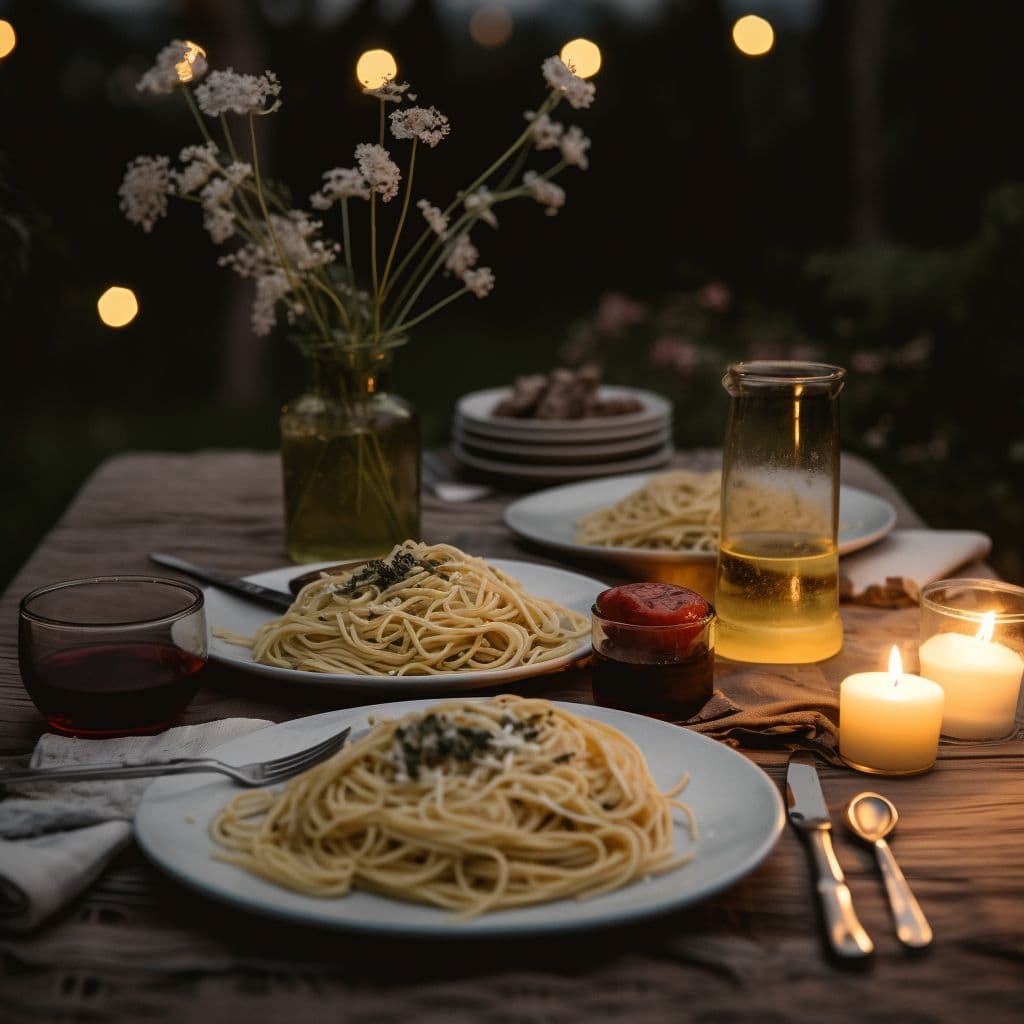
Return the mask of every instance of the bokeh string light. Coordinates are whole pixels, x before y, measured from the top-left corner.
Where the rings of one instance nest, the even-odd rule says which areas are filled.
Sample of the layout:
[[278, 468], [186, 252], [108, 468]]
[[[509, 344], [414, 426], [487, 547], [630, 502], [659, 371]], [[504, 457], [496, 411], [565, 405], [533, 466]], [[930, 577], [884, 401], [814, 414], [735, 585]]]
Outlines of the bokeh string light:
[[356, 64], [356, 77], [364, 88], [376, 89], [397, 77], [398, 66], [394, 56], [387, 50], [378, 48], [365, 51], [359, 57]]
[[574, 71], [577, 76], [584, 79], [592, 77], [599, 71], [602, 63], [602, 56], [600, 48], [592, 41], [585, 38], [576, 38], [566, 43], [561, 49], [560, 56], [563, 62]]
[[97, 307], [100, 319], [107, 326], [115, 328], [124, 327], [135, 319], [139, 311], [139, 304], [135, 293], [129, 288], [121, 286], [110, 286], [100, 297], [97, 302]]
[[759, 16], [751, 14], [739, 18], [733, 26], [732, 33], [733, 42], [737, 49], [746, 56], [762, 56], [768, 53], [773, 48], [775, 36], [772, 26], [767, 20]]
[[499, 4], [485, 4], [474, 11], [469, 21], [469, 33], [474, 42], [485, 48], [497, 48], [507, 43], [513, 33], [513, 19], [508, 10]]
[[0, 20], [0, 60], [10, 55], [13, 51], [17, 43], [17, 37], [13, 25], [9, 22], [5, 20]]

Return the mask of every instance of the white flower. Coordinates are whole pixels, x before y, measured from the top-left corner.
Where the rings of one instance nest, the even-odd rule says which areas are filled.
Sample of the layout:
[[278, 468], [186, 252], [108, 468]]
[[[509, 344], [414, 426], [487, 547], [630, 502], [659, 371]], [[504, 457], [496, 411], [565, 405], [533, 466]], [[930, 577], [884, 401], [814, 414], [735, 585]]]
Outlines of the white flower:
[[534, 141], [535, 149], [540, 150], [554, 149], [559, 147], [564, 128], [561, 123], [553, 121], [547, 114], [543, 114], [538, 117], [534, 111], [526, 111], [524, 117], [532, 122], [529, 127], [530, 134]]
[[464, 279], [465, 275], [475, 264], [479, 256], [479, 251], [471, 241], [467, 232], [463, 233], [457, 239], [450, 251], [445, 263], [446, 269], [458, 277]]
[[543, 76], [550, 87], [564, 96], [574, 109], [590, 108], [596, 92], [594, 84], [578, 77], [557, 55], [546, 59], [542, 65]]
[[128, 163], [121, 186], [118, 191], [120, 198], [120, 208], [129, 221], [142, 227], [145, 232], [150, 232], [157, 219], [167, 214], [167, 196], [174, 190], [167, 156], [138, 156]]
[[433, 148], [450, 132], [449, 119], [435, 108], [410, 107], [403, 110], [396, 110], [390, 116], [391, 132], [396, 139], [416, 139]]
[[528, 189], [535, 200], [545, 206], [547, 215], [552, 216], [565, 204], [565, 191], [558, 185], [541, 177], [534, 171], [527, 171], [523, 178], [523, 183]]
[[315, 209], [326, 210], [336, 201], [349, 198], [369, 199], [370, 195], [369, 185], [361, 173], [353, 168], [336, 167], [323, 173], [324, 183], [320, 191], [309, 196], [311, 204]]
[[496, 229], [499, 221], [491, 208], [494, 200], [493, 193], [487, 188], [482, 186], [465, 198], [464, 203], [465, 208], [468, 212], [473, 213], [490, 226]]
[[200, 193], [204, 214], [203, 225], [215, 244], [221, 244], [235, 233], [235, 213], [231, 205], [234, 192], [232, 184], [223, 178], [215, 178], [206, 185]]
[[[363, 87], [363, 93], [385, 102], [401, 103], [405, 92], [409, 89], [409, 83], [399, 83], [389, 78], [380, 86], [375, 88]], [[416, 96], [410, 95], [410, 100], [415, 100]]]
[[398, 193], [401, 176], [399, 168], [391, 159], [387, 150], [378, 144], [362, 143], [356, 146], [355, 155], [360, 172], [370, 188], [381, 195], [384, 202], [393, 199]]
[[251, 322], [255, 335], [266, 336], [276, 324], [276, 304], [287, 297], [289, 290], [289, 283], [283, 271], [278, 270], [261, 276], [256, 279], [255, 295], [251, 313]]
[[560, 146], [562, 157], [568, 164], [576, 166], [583, 170], [588, 169], [589, 161], [586, 152], [591, 147], [591, 140], [583, 134], [582, 130], [577, 126], [573, 125], [565, 132], [560, 141]]
[[209, 142], [203, 145], [194, 145], [183, 148], [179, 155], [179, 160], [185, 165], [181, 171], [172, 173], [179, 195], [188, 195], [200, 188], [208, 181], [211, 175], [220, 169], [218, 159], [218, 150], [215, 143]]
[[426, 199], [422, 199], [417, 202], [417, 206], [421, 211], [429, 227], [439, 236], [444, 237], [448, 229], [449, 222], [447, 216], [437, 207], [431, 204]]
[[322, 222], [313, 220], [302, 210], [289, 210], [287, 216], [272, 214], [270, 218], [278, 244], [281, 248], [285, 258], [291, 267], [301, 272], [334, 262], [340, 247], [335, 243], [329, 243], [319, 238], [315, 237], [322, 227]]
[[277, 97], [281, 91], [281, 86], [274, 72], [266, 71], [260, 77], [237, 73], [232, 69], [212, 71], [206, 80], [195, 90], [196, 100], [200, 109], [210, 117], [217, 117], [226, 112], [231, 112], [242, 115], [271, 113], [278, 105], [278, 101], [268, 108], [266, 104], [271, 97]]
[[222, 172], [227, 180], [236, 187], [245, 180], [252, 176], [253, 172], [252, 165], [247, 162], [239, 161], [233, 161]]
[[478, 298], [484, 298], [493, 290], [495, 283], [495, 277], [493, 271], [486, 266], [475, 270], [468, 270], [462, 276], [463, 282], [468, 290]]
[[[198, 81], [206, 75], [207, 63], [203, 54], [195, 45], [183, 40], [174, 40], [158, 53], [154, 65], [143, 74], [136, 86], [138, 90], [158, 94], [168, 94], [183, 81]], [[189, 78], [182, 78], [176, 66], [187, 60]]]

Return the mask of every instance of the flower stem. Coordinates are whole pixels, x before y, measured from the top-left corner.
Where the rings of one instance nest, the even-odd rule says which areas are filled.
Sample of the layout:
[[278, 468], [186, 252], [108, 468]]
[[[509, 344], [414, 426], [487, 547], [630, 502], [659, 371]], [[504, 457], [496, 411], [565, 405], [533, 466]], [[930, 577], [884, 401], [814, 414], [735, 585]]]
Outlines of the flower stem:
[[301, 290], [307, 297], [307, 307], [323, 336], [325, 343], [330, 343], [330, 333], [321, 317], [317, 306], [311, 293], [294, 275], [273, 228], [263, 191], [253, 114], [249, 114], [250, 139], [256, 192], [268, 233], [291, 290]]
[[380, 288], [382, 298], [386, 293], [389, 276], [405, 221], [409, 205], [412, 189], [418, 140], [414, 137], [412, 141], [409, 166], [404, 197], [399, 219], [382, 276]]
[[190, 89], [185, 86], [181, 86], [181, 91], [202, 135], [206, 141], [215, 144], [213, 139], [196, 105]]
[[404, 333], [410, 328], [416, 325], [457, 299], [468, 291], [468, 287], [464, 286], [463, 287], [412, 319], [398, 324], [391, 330], [396, 333]]
[[349, 277], [349, 283], [352, 288], [355, 288], [355, 279], [353, 266], [349, 219], [348, 198], [346, 197], [341, 200], [343, 239], [343, 243], [345, 254], [346, 265]]

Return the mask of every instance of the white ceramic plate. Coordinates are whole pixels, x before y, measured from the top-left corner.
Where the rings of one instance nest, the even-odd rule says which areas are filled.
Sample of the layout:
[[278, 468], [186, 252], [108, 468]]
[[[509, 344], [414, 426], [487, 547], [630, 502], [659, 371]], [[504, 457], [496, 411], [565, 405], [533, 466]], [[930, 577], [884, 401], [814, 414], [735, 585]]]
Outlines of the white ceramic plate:
[[595, 463], [568, 463], [550, 464], [528, 463], [523, 460], [502, 460], [470, 454], [461, 444], [453, 443], [450, 448], [456, 458], [466, 466], [479, 471], [517, 481], [551, 482], [588, 479], [594, 477], [656, 469], [664, 466], [671, 460], [675, 449], [670, 442], [652, 453], [636, 457]]
[[467, 394], [456, 402], [455, 418], [474, 430], [497, 438], [529, 440], [546, 440], [613, 439], [662, 426], [671, 420], [672, 405], [666, 398], [646, 390], [615, 386], [602, 386], [597, 393], [603, 398], [633, 397], [640, 401], [644, 407], [637, 412], [614, 416], [583, 418], [571, 420], [541, 420], [493, 416], [493, 409], [513, 390], [509, 387], [493, 388]]
[[671, 432], [668, 427], [627, 439], [569, 444], [544, 442], [527, 444], [516, 441], [498, 441], [455, 425], [452, 432], [453, 440], [470, 454], [501, 460], [511, 458], [520, 463], [536, 464], [557, 463], [569, 464], [599, 462], [638, 456], [662, 448], [671, 441]]
[[[733, 749], [680, 727], [632, 714], [575, 704], [560, 704], [575, 713], [607, 722], [631, 737], [644, 751], [656, 785], [667, 789], [686, 771], [692, 776], [682, 796], [694, 812], [699, 831], [694, 861], [670, 872], [588, 900], [565, 900], [490, 913], [469, 921], [456, 921], [445, 911], [359, 891], [340, 898], [321, 899], [292, 892], [211, 858], [216, 848], [206, 831], [212, 818], [238, 789], [223, 777], [208, 775], [180, 776], [157, 780], [148, 788], [135, 817], [135, 833], [142, 850], [166, 872], [203, 893], [249, 910], [308, 924], [366, 932], [443, 937], [492, 937], [584, 929], [626, 922], [659, 914], [709, 897], [751, 872], [771, 851], [783, 825], [783, 807], [778, 789], [761, 769]], [[293, 753], [351, 724], [355, 738], [365, 730], [369, 713], [395, 717], [433, 704], [422, 700], [332, 712], [274, 726], [223, 745], [213, 756], [237, 764]], [[676, 841], [681, 852], [689, 847], [683, 828], [677, 828]]]
[[[682, 552], [579, 544], [574, 539], [576, 521], [584, 515], [615, 503], [641, 487], [652, 477], [645, 473], [603, 479], [551, 488], [526, 496], [509, 505], [505, 512], [505, 523], [518, 535], [554, 550], [599, 559], [636, 570], [687, 562], [715, 562], [716, 553]], [[843, 485], [840, 489], [840, 528], [838, 540], [839, 554], [844, 555], [874, 543], [890, 532], [895, 522], [895, 510], [889, 502], [867, 492]]]
[[[207, 627], [209, 635], [209, 658], [224, 664], [285, 682], [297, 682], [379, 696], [419, 694], [429, 696], [502, 685], [515, 680], [557, 671], [586, 656], [590, 650], [589, 636], [581, 638], [575, 652], [541, 664], [486, 671], [395, 677], [320, 673], [279, 668], [254, 662], [250, 650], [213, 636], [214, 628], [250, 636], [259, 626], [280, 616], [275, 612], [212, 587], [205, 590]], [[588, 617], [596, 596], [607, 587], [595, 579], [561, 569], [515, 560], [489, 559], [490, 564], [518, 580], [530, 594], [553, 600]], [[246, 577], [251, 581], [278, 590], [287, 591], [289, 579], [314, 569], [317, 565], [293, 566]]]

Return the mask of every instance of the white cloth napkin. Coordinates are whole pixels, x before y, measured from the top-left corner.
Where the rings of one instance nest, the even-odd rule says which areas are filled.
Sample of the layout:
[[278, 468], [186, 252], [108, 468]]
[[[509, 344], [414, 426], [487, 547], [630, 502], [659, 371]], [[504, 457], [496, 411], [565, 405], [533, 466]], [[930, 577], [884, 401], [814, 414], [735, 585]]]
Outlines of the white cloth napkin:
[[[136, 780], [31, 783], [10, 787], [8, 796], [0, 801], [0, 927], [21, 931], [32, 929], [86, 888], [130, 840], [134, 810], [153, 777]], [[271, 724], [264, 720], [234, 718], [198, 725], [172, 728], [158, 735], [92, 740], [44, 734], [37, 743], [28, 766], [32, 768], [104, 763], [137, 762], [175, 757], [196, 757], [234, 738], [246, 735]]]
[[967, 563], [985, 558], [991, 550], [991, 539], [981, 532], [962, 530], [901, 529], [893, 531], [879, 543], [843, 558], [840, 563], [841, 593], [844, 599], [857, 603], [888, 607], [918, 603], [922, 586], [939, 579], [945, 578]]

